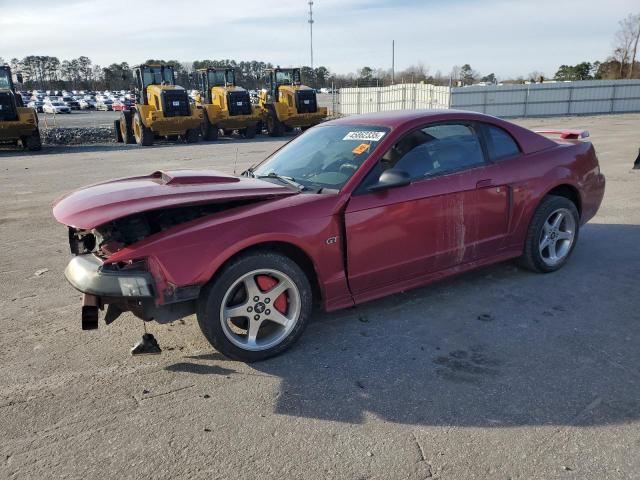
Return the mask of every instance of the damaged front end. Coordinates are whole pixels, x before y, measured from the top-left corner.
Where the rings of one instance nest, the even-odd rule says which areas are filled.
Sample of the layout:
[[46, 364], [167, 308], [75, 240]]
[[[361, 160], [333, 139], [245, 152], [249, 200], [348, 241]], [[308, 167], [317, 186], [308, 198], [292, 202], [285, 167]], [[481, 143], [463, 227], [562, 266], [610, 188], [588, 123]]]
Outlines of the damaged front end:
[[[106, 309], [105, 322], [110, 324], [123, 312], [129, 311], [141, 319], [167, 323], [194, 313], [202, 279], [193, 279], [192, 284], [177, 284], [167, 266], [163, 265], [153, 251], [144, 247], [164, 234], [167, 230], [192, 226], [208, 217], [280, 197], [298, 194], [287, 187], [257, 179], [232, 176], [217, 172], [180, 170], [175, 171], [159, 171], [147, 176], [126, 178], [98, 184], [70, 193], [56, 202], [53, 212], [56, 219], [68, 227], [68, 237], [71, 252], [74, 256], [65, 271], [66, 278], [78, 290], [84, 294], [82, 320], [82, 329], [97, 329], [99, 312]], [[170, 268], [179, 268], [180, 261], [172, 262]]]
[[178, 286], [164, 280], [159, 266], [154, 264], [153, 259], [139, 259], [122, 262], [109, 262], [110, 257], [124, 248], [178, 225], [220, 212], [252, 203], [255, 199], [200, 205], [193, 205], [136, 213], [88, 230], [69, 227], [69, 242], [71, 251], [75, 256], [66, 267], [65, 276], [72, 286], [84, 294], [82, 313], [82, 330], [98, 328], [99, 311], [106, 308], [105, 323], [110, 324], [124, 312], [129, 311], [143, 320], [167, 323], [195, 313], [195, 301], [198, 297], [201, 285]]

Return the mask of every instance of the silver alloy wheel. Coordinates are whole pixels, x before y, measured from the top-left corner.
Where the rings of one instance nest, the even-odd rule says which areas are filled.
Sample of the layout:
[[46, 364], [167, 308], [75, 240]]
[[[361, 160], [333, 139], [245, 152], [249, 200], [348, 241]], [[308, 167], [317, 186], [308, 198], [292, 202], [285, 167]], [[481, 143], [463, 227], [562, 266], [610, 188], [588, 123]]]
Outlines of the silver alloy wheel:
[[[296, 285], [290, 277], [280, 271], [271, 269], [261, 269], [246, 273], [235, 281], [226, 292], [221, 303], [220, 318], [223, 331], [228, 340], [241, 349], [253, 351], [265, 350], [274, 347], [283, 341], [293, 329], [297, 323], [301, 312], [301, 300], [299, 291]], [[278, 282], [267, 291], [262, 292], [255, 278], [261, 275], [265, 275]], [[286, 312], [282, 313], [275, 308], [276, 299], [286, 292], [287, 306]]]
[[561, 208], [552, 212], [546, 219], [540, 236], [539, 245], [539, 252], [544, 263], [549, 266], [555, 266], [566, 258], [570, 251], [574, 241], [576, 228], [576, 221], [569, 209]]

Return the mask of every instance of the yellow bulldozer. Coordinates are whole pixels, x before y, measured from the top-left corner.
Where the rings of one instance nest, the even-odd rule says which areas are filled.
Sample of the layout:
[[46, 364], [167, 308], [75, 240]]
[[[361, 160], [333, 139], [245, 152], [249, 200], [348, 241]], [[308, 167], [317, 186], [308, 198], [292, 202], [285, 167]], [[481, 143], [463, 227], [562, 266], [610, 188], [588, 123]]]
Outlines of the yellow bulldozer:
[[246, 138], [254, 138], [262, 119], [262, 108], [256, 105], [252, 105], [248, 91], [236, 85], [234, 68], [226, 67], [211, 68], [201, 69], [196, 72], [199, 93], [196, 97], [196, 105], [203, 108], [204, 114], [201, 131], [204, 140], [216, 140], [221, 129], [226, 136], [236, 130]]
[[301, 73], [299, 68], [279, 68], [267, 69], [265, 73], [265, 88], [259, 93], [259, 104], [263, 109], [264, 124], [269, 135], [275, 137], [280, 136], [296, 127], [300, 127], [302, 131], [323, 121], [327, 116], [327, 107], [318, 107], [317, 103], [316, 92], [311, 88], [301, 84]]
[[123, 110], [119, 119], [114, 121], [114, 126], [117, 142], [134, 143], [143, 146], [153, 145], [154, 139], [164, 137], [170, 139], [180, 138], [189, 143], [198, 142], [200, 133], [200, 127], [203, 117], [202, 110], [191, 105], [186, 91], [183, 87], [175, 85], [175, 75], [173, 67], [166, 65], [141, 65], [134, 69], [135, 91], [136, 98], [135, 105], [129, 110]]
[[[10, 67], [5, 65], [0, 65], [0, 143], [7, 143], [16, 145], [20, 142], [23, 147], [31, 151], [36, 151], [41, 149], [41, 139], [38, 124], [38, 117], [35, 109], [24, 106], [21, 95], [17, 93], [14, 85]], [[22, 84], [22, 76], [18, 72], [17, 77], [18, 82]]]

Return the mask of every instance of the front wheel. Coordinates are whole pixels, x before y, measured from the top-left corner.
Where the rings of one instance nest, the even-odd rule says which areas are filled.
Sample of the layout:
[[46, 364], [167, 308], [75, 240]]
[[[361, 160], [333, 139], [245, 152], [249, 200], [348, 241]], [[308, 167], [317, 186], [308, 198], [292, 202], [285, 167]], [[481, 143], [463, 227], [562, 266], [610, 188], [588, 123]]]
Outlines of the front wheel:
[[154, 136], [152, 131], [144, 125], [141, 117], [139, 112], [136, 112], [133, 122], [133, 131], [135, 140], [138, 145], [143, 146], [151, 146], [153, 143]]
[[279, 354], [291, 346], [301, 335], [310, 317], [312, 302], [312, 293], [308, 278], [296, 262], [283, 255], [267, 252], [257, 252], [252, 254], [240, 256], [225, 267], [215, 279], [202, 290], [198, 301], [197, 318], [202, 331], [211, 344], [219, 351], [229, 357], [246, 362], [259, 361]]
[[525, 243], [525, 247], [520, 262], [524, 267], [537, 272], [548, 273], [560, 269], [568, 260], [578, 240], [579, 226], [579, 213], [574, 203], [567, 198], [548, 194], [542, 201], [536, 210], [530, 223]]
[[192, 129], [190, 129], [186, 131], [185, 138], [186, 143], [194, 143], [198, 142], [200, 134], [200, 129], [196, 128]]

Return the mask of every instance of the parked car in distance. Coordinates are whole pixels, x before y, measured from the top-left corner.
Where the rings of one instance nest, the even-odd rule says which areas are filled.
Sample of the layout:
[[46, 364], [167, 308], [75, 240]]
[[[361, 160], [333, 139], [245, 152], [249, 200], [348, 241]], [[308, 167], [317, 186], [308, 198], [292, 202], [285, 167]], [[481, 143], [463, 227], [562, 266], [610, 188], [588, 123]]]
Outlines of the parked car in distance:
[[33, 108], [39, 113], [43, 113], [43, 109], [44, 103], [42, 100], [31, 100], [27, 105], [28, 107]]
[[[106, 324], [113, 322], [122, 311], [130, 311], [140, 318], [165, 323], [195, 313], [203, 334], [217, 350], [232, 358], [253, 362], [281, 353], [295, 342], [309, 321], [314, 301], [328, 311], [349, 307], [493, 263], [516, 259], [529, 270], [546, 274], [565, 266], [578, 240], [580, 228], [598, 212], [606, 183], [587, 132], [570, 130], [537, 133], [498, 118], [476, 113], [451, 110], [411, 110], [345, 117], [314, 126], [238, 177], [213, 171], [169, 170], [93, 185], [63, 197], [54, 204], [54, 217], [69, 228], [68, 242], [74, 256], [64, 273], [71, 284], [85, 294], [82, 312], [83, 328], [97, 328], [99, 309], [106, 306]], [[571, 291], [571, 286], [558, 282], [555, 288]]]
[[101, 99], [103, 100], [98, 100], [96, 104], [96, 110], [101, 111], [109, 111], [113, 110], [113, 101], [109, 99]]
[[129, 100], [124, 99], [126, 100], [118, 100], [113, 102], [112, 106], [112, 110], [117, 111], [121, 111], [130, 109], [133, 104], [134, 103]]
[[91, 99], [83, 98], [78, 101], [81, 110], [92, 110], [96, 109], [96, 102]]
[[64, 96], [66, 97], [62, 97], [62, 102], [66, 105], [72, 110], [80, 110], [80, 105], [78, 101], [73, 98], [69, 96]]
[[59, 113], [66, 113], [71, 114], [71, 109], [61, 101], [49, 101], [44, 103], [43, 108], [43, 112], [46, 113], [58, 114]]

